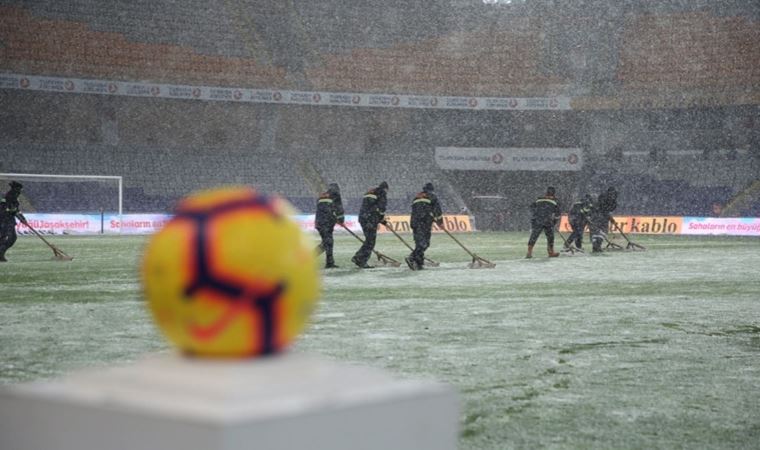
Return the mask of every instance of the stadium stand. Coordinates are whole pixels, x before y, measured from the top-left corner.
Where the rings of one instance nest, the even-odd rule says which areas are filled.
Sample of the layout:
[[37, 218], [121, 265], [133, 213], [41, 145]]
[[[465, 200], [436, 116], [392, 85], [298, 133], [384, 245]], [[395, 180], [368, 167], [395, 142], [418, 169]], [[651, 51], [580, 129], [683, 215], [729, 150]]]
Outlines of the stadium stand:
[[181, 27], [195, 34], [204, 35], [222, 48], [240, 43], [229, 36], [219, 36], [216, 27], [206, 21], [184, 17], [185, 21], [178, 21], [165, 11], [155, 11], [145, 2], [135, 4], [118, 16], [112, 5], [98, 2], [75, 2], [64, 5], [59, 2], [40, 2], [34, 5], [35, 15], [25, 8], [0, 5], [0, 37], [5, 43], [0, 49], [4, 69], [20, 73], [129, 80], [144, 80], [225, 86], [246, 86], [287, 87], [284, 68], [260, 63], [251, 58], [214, 54], [203, 54], [191, 46], [165, 42], [164, 36], [174, 28]]
[[[627, 2], [621, 13], [570, 7], [563, 14], [545, 7], [554, 2], [527, 2], [523, 8], [491, 10], [487, 14], [459, 5], [462, 20], [435, 22], [435, 9], [402, 2], [360, 3], [350, 17], [337, 3], [286, 5], [275, 3], [222, 5], [193, 0], [182, 2], [129, 2], [0, 0], [0, 73], [10, 73], [206, 85], [338, 91], [503, 97], [573, 95], [573, 111], [470, 111], [410, 110], [387, 113], [350, 108], [244, 105], [0, 90], [0, 146], [3, 171], [119, 175], [126, 177], [125, 206], [129, 212], [167, 211], [184, 192], [218, 184], [243, 183], [286, 195], [303, 211], [311, 211], [320, 181], [340, 181], [349, 211], [356, 210], [363, 191], [385, 178], [390, 184], [391, 210], [407, 212], [409, 198], [424, 181], [434, 181], [449, 212], [472, 206], [471, 195], [502, 197], [518, 222], [523, 207], [550, 181], [569, 197], [614, 184], [621, 187], [621, 211], [640, 214], [705, 214], [712, 202], [727, 203], [758, 178], [757, 138], [759, 134], [760, 41], [757, 9], [736, 3], [716, 7], [703, 0], [652, 11], [645, 2]], [[468, 147], [583, 147], [588, 155], [582, 175], [443, 172], [433, 162], [434, 147], [450, 145]], [[725, 152], [741, 150], [733, 160]], [[607, 41], [603, 49], [589, 43]]]
[[680, 89], [692, 87], [738, 86], [757, 85], [760, 81], [760, 70], [757, 63], [760, 59], [760, 28], [745, 17], [719, 17], [703, 12], [662, 15], [639, 15], [632, 18], [623, 34], [623, 41], [618, 77], [625, 86], [648, 87], [676, 87]]
[[505, 31], [485, 31], [454, 34], [412, 43], [400, 43], [388, 48], [356, 48], [345, 54], [324, 54], [321, 65], [307, 69], [307, 76], [315, 88], [337, 91], [385, 92], [448, 95], [502, 95], [505, 91], [520, 96], [550, 89], [567, 81], [542, 74], [539, 65], [542, 43], [537, 26], [528, 22]]

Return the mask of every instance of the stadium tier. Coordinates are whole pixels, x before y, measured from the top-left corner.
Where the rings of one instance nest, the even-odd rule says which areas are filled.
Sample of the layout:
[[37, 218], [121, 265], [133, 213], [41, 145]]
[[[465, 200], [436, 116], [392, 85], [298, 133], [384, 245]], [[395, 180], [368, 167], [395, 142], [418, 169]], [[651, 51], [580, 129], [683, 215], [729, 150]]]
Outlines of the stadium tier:
[[[9, 172], [124, 176], [126, 211], [166, 211], [185, 193], [212, 185], [244, 183], [287, 196], [303, 211], [313, 211], [315, 194], [328, 182], [340, 182], [348, 209], [355, 210], [365, 190], [383, 180], [390, 182], [390, 208], [401, 213], [426, 180], [436, 183], [447, 211], [469, 210], [477, 215], [489, 195], [514, 212], [512, 221], [525, 225], [525, 205], [549, 183], [559, 186], [565, 204], [585, 192], [595, 193], [612, 183], [621, 186], [621, 209], [640, 214], [697, 214], [745, 195], [759, 174], [760, 45], [757, 8], [734, 2], [717, 7], [709, 2], [657, 5], [629, 1], [618, 9], [575, 5], [555, 10], [550, 1], [518, 2], [511, 6], [483, 9], [484, 5], [383, 3], [361, 2], [348, 11], [338, 3], [311, 4], [172, 2], [24, 1], [0, 0], [0, 74], [175, 85], [248, 88], [312, 92], [354, 92], [365, 96], [389, 94], [383, 107], [255, 104], [204, 99], [138, 98], [130, 94], [94, 95], [14, 86], [12, 78], [3, 81], [0, 129], [0, 171]], [[584, 154], [582, 170], [576, 172], [484, 171], [440, 167], [435, 160], [435, 148], [448, 146], [467, 148], [576, 148]], [[427, 96], [423, 107], [401, 108], [391, 95]], [[500, 111], [480, 110], [486, 100], [469, 101], [473, 96], [498, 96]], [[569, 108], [552, 110], [550, 100], [565, 95]], [[448, 106], [443, 96], [463, 96], [453, 101]]]

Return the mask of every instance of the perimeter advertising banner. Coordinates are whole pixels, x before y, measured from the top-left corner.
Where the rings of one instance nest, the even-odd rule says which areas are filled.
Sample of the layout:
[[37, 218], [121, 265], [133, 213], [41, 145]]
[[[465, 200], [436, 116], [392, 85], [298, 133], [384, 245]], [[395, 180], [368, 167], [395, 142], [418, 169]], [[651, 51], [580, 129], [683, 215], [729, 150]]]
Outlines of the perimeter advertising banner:
[[[474, 231], [469, 215], [445, 215], [443, 219], [445, 229], [450, 232], [470, 232]], [[409, 215], [387, 215], [386, 219], [397, 233], [411, 232], [411, 224]], [[378, 232], [389, 233], [391, 232], [384, 226], [380, 226]], [[440, 232], [444, 231], [434, 224], [433, 227], [433, 232]]]
[[[116, 214], [66, 214], [48, 214], [26, 213], [25, 216], [29, 224], [38, 231], [45, 234], [123, 234], [149, 234], [158, 231], [173, 216], [166, 214], [125, 214], [121, 217]], [[16, 228], [19, 234], [28, 234], [32, 232], [24, 225], [17, 223]]]
[[411, 108], [473, 110], [567, 110], [571, 109], [569, 97], [560, 96], [552, 97], [462, 97], [439, 95], [412, 95], [357, 92], [296, 91], [273, 89], [253, 89], [242, 87], [222, 87], [121, 81], [101, 79], [87, 79], [16, 74], [0, 74], [0, 89], [15, 89], [33, 91], [42, 91], [75, 94], [95, 94], [99, 95], [178, 99], [193, 101], [217, 101], [241, 103], [263, 103], [299, 105], [389, 108]]
[[760, 236], [760, 218], [715, 218], [683, 217], [683, 226], [681, 234], [690, 235], [721, 235], [744, 236]]
[[[629, 234], [682, 234], [683, 224], [684, 217], [670, 216], [615, 216], [615, 222], [623, 229], [623, 233]], [[566, 215], [564, 215], [560, 221], [559, 228], [563, 233], [572, 231]], [[615, 228], [611, 226], [610, 231]]]
[[[33, 227], [44, 234], [77, 234], [81, 235], [110, 234], [151, 234], [161, 229], [172, 216], [167, 214], [125, 214], [121, 218], [115, 214], [106, 214], [102, 216], [98, 214], [49, 214], [27, 213], [26, 218]], [[718, 218], [659, 216], [616, 216], [615, 220], [623, 229], [624, 233], [637, 234], [692, 235], [760, 236], [760, 218]], [[451, 232], [475, 232], [470, 216], [465, 215], [445, 215], [444, 219], [445, 229]], [[400, 233], [411, 232], [410, 215], [390, 215], [386, 217], [395, 230]], [[304, 231], [314, 231], [314, 214], [308, 215], [297, 215], [293, 217]], [[355, 233], [361, 233], [357, 215], [346, 215], [345, 226]], [[560, 229], [564, 234], [571, 231], [566, 215], [561, 218]], [[16, 226], [18, 234], [31, 234], [30, 230], [19, 222]], [[385, 233], [390, 232], [381, 225], [378, 232]], [[439, 227], [433, 226], [433, 232], [440, 232]], [[336, 226], [336, 232], [343, 232], [342, 228]]]
[[435, 147], [435, 162], [443, 170], [477, 170], [500, 171], [579, 171], [583, 164], [583, 153], [581, 148], [488, 148], [466, 147]]
[[[677, 235], [682, 234], [683, 224], [684, 218], [677, 216], [615, 216], [614, 218], [625, 234], [660, 234]], [[563, 232], [571, 232], [571, 228], [569, 224], [567, 216], [563, 215], [560, 222], [560, 230]], [[611, 230], [615, 227], [611, 226]]]

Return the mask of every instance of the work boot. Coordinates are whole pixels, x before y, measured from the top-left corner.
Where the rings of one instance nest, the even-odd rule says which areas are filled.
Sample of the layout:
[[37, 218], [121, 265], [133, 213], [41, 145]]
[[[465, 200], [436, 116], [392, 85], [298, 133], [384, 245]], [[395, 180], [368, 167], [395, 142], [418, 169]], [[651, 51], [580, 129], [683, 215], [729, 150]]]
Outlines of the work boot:
[[333, 262], [335, 261], [327, 261], [325, 267], [325, 269], [340, 268]]
[[364, 262], [359, 261], [357, 257], [353, 256], [351, 259], [352, 262], [360, 268], [365, 269], [371, 269], [375, 266], [371, 266]]
[[405, 261], [410, 269], [413, 271], [417, 270], [416, 264], [414, 260], [413, 260], [411, 256], [407, 256], [406, 258], [405, 256]]
[[525, 258], [528, 259], [532, 258], [533, 245], [529, 245], [528, 248], [527, 254], [526, 254]]
[[551, 257], [558, 257], [559, 255], [559, 253], [555, 252], [553, 246], [549, 246], [551, 247], [548, 247], [548, 256]]

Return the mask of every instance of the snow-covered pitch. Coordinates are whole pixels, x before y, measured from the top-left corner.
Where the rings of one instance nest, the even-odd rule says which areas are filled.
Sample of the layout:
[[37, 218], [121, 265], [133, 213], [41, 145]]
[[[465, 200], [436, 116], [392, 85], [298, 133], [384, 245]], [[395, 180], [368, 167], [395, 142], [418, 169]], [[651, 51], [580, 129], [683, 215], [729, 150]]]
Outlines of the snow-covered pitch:
[[[435, 234], [427, 256], [442, 266], [414, 273], [405, 267], [358, 270], [349, 261], [359, 242], [344, 234], [336, 237], [336, 259], [341, 268], [324, 272], [322, 300], [311, 326], [292, 351], [309, 351], [340, 360], [384, 368], [402, 376], [427, 377], [453, 384], [463, 397], [459, 444], [461, 449], [541, 448], [754, 448], [760, 440], [760, 241], [752, 238], [629, 236], [649, 249], [645, 252], [609, 252], [602, 255], [546, 258], [543, 237], [536, 247], [534, 260], [523, 260], [527, 238], [525, 233], [481, 233], [456, 235], [470, 250], [498, 264], [495, 269], [468, 270], [469, 256], [445, 235]], [[0, 383], [47, 379], [82, 367], [130, 362], [149, 352], [169, 350], [151, 322], [141, 297], [138, 267], [144, 240], [139, 237], [51, 238], [76, 259], [71, 262], [50, 261], [49, 250], [31, 237], [22, 237], [8, 255], [10, 262], [0, 266]], [[391, 235], [380, 236], [377, 249], [400, 261], [409, 251]]]

